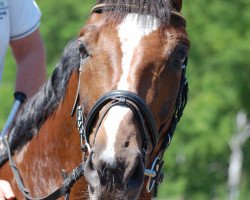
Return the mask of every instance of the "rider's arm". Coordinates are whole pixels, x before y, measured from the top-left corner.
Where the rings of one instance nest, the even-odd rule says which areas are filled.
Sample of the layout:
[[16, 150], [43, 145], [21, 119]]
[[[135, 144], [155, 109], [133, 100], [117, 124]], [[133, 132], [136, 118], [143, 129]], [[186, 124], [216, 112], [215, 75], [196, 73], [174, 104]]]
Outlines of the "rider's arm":
[[43, 43], [40, 36], [39, 29], [36, 30], [36, 31], [29, 35], [23, 38], [17, 40], [13, 40], [10, 42], [14, 56], [18, 66], [17, 70], [16, 83], [16, 91], [21, 91], [29, 97], [36, 93], [43, 83], [45, 82], [46, 78], [45, 55]]
[[41, 13], [35, 1], [33, 0], [9, 0], [10, 22], [10, 42], [17, 65], [16, 90], [25, 93], [27, 97], [28, 97], [34, 94], [45, 80], [45, 58], [44, 49], [38, 28], [40, 24]]

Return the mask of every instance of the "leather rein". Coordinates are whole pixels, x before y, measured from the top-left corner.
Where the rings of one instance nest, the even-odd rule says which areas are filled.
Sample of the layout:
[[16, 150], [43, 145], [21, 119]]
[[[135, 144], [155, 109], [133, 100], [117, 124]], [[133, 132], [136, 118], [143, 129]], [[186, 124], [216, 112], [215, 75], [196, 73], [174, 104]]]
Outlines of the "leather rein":
[[[156, 155], [150, 168], [145, 170], [144, 174], [148, 177], [146, 189], [149, 194], [154, 188], [154, 196], [156, 196], [157, 190], [157, 185], [162, 182], [163, 177], [163, 173], [160, 171], [163, 164], [163, 155], [173, 137], [176, 126], [181, 117], [187, 101], [188, 83], [186, 77], [187, 58], [183, 65], [179, 90], [174, 109], [170, 125], [166, 133], [162, 133], [162, 131], [157, 129], [155, 120], [149, 108], [144, 101], [136, 94], [128, 91], [116, 90], [109, 92], [104, 95], [94, 104], [87, 117], [84, 116], [84, 111], [82, 106], [78, 105], [81, 68], [85, 59], [89, 56], [87, 52], [83, 52], [85, 47], [80, 42], [79, 49], [81, 56], [81, 61], [79, 71], [79, 76], [77, 92], [75, 102], [71, 114], [72, 117], [76, 111], [77, 128], [78, 128], [81, 140], [81, 147], [83, 154], [83, 161], [75, 168], [69, 174], [62, 170], [64, 181], [60, 187], [50, 194], [44, 197], [32, 197], [29, 192], [29, 191], [24, 185], [21, 177], [12, 157], [7, 138], [2, 138], [8, 152], [9, 162], [20, 192], [29, 200], [55, 200], [65, 195], [65, 200], [69, 199], [70, 190], [74, 184], [83, 174], [88, 153], [90, 152], [91, 148], [89, 142], [89, 138], [98, 115], [103, 108], [106, 107], [104, 111], [97, 123], [97, 128], [94, 134], [94, 137], [97, 133], [98, 129], [109, 110], [113, 107], [119, 105], [125, 106], [131, 109], [137, 119], [142, 139], [142, 144], [143, 156], [144, 158], [148, 148], [148, 141], [151, 141], [153, 150], [149, 156]], [[103, 4], [95, 6], [90, 13], [97, 13], [102, 12], [105, 6], [105, 11], [110, 9], [110, 12], [115, 5], [101, 5]], [[166, 135], [160, 145], [158, 152], [154, 152], [159, 141], [159, 135], [163, 134]], [[179, 18], [184, 22], [186, 21], [181, 14], [175, 11], [171, 11], [172, 15]]]

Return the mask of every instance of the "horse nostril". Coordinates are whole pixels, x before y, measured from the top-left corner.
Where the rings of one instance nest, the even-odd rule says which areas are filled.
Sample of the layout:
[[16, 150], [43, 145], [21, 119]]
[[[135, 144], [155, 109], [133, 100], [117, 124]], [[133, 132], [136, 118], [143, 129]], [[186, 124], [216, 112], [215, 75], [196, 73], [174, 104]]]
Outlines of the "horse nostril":
[[133, 188], [135, 189], [139, 187], [143, 184], [144, 178], [144, 170], [143, 163], [141, 157], [136, 159], [138, 159], [138, 162], [136, 162], [136, 165], [135, 165], [133, 170], [131, 174], [130, 172], [130, 175], [127, 180], [127, 184], [128, 188]]
[[124, 147], [127, 148], [129, 145], [129, 141], [127, 141], [124, 143]]
[[103, 165], [101, 165], [99, 170], [97, 170], [98, 175], [100, 180], [100, 184], [103, 186], [107, 184], [109, 182], [111, 175], [112, 177], [112, 172], [110, 168], [104, 163], [101, 164]]

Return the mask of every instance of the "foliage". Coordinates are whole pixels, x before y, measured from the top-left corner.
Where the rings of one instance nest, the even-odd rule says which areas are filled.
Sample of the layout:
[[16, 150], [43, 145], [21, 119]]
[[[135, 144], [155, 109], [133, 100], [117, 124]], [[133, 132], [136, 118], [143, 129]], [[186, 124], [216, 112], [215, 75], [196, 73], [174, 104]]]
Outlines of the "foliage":
[[[48, 77], [52, 73], [53, 69], [63, 50], [63, 49], [70, 40], [77, 37], [78, 32], [83, 25], [87, 18], [89, 14], [90, 8], [94, 5], [95, 1], [91, 0], [84, 0], [84, 2], [80, 0], [65, 0], [59, 1], [40, 0], [36, 0], [42, 12], [42, 16], [40, 29], [45, 45], [47, 57], [48, 69]], [[15, 67], [15, 63], [12, 58], [11, 52], [9, 49], [5, 60], [5, 67], [2, 82], [0, 85], [0, 130], [4, 124], [12, 105], [13, 95], [15, 84], [14, 85], [15, 76], [14, 76], [16, 68]]]
[[[234, 0], [193, 0], [191, 1], [184, 1], [183, 12], [187, 19], [187, 27], [191, 42], [188, 70], [188, 77], [190, 86], [189, 99], [188, 103], [171, 145], [165, 153], [165, 163], [164, 167], [165, 175], [164, 183], [160, 186], [159, 199], [190, 199], [194, 200], [223, 199], [227, 199], [227, 174], [230, 151], [228, 142], [235, 130], [235, 115], [242, 108], [250, 114], [250, 86], [249, 82], [250, 68], [250, 25], [250, 0]], [[84, 24], [92, 5], [96, 2], [89, 0], [63, 0], [59, 1], [37, 0], [43, 14], [41, 25], [41, 30], [46, 46], [48, 65], [50, 74], [64, 47], [68, 41], [77, 36], [79, 30]], [[0, 128], [4, 124], [11, 106], [12, 94], [14, 90], [14, 79], [15, 67], [9, 50], [5, 65], [5, 70], [0, 92]], [[247, 199], [250, 195], [250, 173], [249, 169], [250, 157], [245, 156], [243, 167], [243, 178], [241, 184], [241, 192], [240, 199]], [[244, 155], [248, 155], [250, 151], [250, 141], [244, 146]]]
[[[250, 49], [250, 29], [248, 25], [250, 21], [250, 2], [246, 0], [237, 1], [229, 0], [224, 0], [218, 1], [214, 0], [192, 1], [184, 1], [184, 14], [187, 18], [188, 24], [188, 30], [191, 42], [191, 50], [189, 58], [188, 75], [190, 86], [189, 101], [183, 117], [178, 127], [173, 141], [165, 156], [166, 160], [165, 168], [166, 172], [166, 177], [160, 191], [160, 196], [172, 199], [182, 198], [185, 199], [225, 199], [227, 194], [227, 176], [228, 164], [230, 153], [228, 142], [235, 130], [235, 124], [234, 120], [237, 112], [241, 109], [247, 110], [250, 115], [249, 103], [250, 91], [249, 77], [250, 71], [249, 63], [250, 59], [249, 55]], [[248, 189], [250, 184], [249, 179], [250, 173], [248, 165], [244, 164], [243, 172], [244, 177], [241, 184], [241, 199], [246, 199], [246, 196], [250, 196]], [[249, 142], [244, 149], [245, 155], [249, 155]], [[249, 158], [245, 156], [244, 163], [249, 163]]]

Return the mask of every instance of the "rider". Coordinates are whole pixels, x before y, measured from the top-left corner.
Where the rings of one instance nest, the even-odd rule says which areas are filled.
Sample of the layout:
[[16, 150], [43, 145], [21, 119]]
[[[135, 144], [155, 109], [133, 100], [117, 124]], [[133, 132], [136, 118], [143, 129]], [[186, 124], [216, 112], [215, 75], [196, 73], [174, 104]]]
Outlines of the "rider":
[[[16, 83], [15, 90], [24, 93], [28, 97], [29, 97], [36, 93], [46, 79], [45, 54], [43, 43], [40, 36], [39, 26], [41, 14], [39, 8], [34, 0], [0, 0], [0, 82], [1, 80], [5, 56], [7, 48], [10, 44], [17, 66]], [[5, 199], [13, 199], [14, 195], [8, 182], [0, 180], [0, 200]]]

